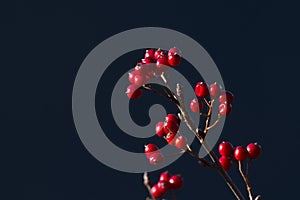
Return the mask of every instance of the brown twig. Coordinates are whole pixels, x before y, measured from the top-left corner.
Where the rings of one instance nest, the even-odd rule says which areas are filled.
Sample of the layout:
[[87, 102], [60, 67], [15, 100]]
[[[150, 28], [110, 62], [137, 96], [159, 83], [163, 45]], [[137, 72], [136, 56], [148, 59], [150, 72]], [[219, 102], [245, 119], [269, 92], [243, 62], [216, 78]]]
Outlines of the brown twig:
[[[218, 171], [223, 177], [225, 180], [227, 184], [238, 200], [245, 200], [245, 198], [234, 183], [228, 174], [223, 168], [220, 163], [219, 164], [218, 158], [216, 155], [206, 143], [204, 139], [200, 136], [198, 129], [193, 128], [195, 127], [188, 114], [185, 107], [184, 99], [184, 95], [182, 87], [180, 84], [177, 84], [177, 88], [176, 89], [178, 98], [179, 97], [178, 101], [181, 103], [178, 107], [181, 113], [182, 119], [183, 117], [184, 121], [189, 128], [195, 135], [198, 139], [201, 144], [210, 157], [211, 159], [215, 164]], [[207, 124], [205, 128], [204, 133], [208, 132], [207, 128], [210, 121], [213, 104], [213, 99], [210, 104], [205, 98], [205, 102], [209, 105], [209, 110], [211, 110], [207, 117], [206, 124]]]
[[[200, 131], [194, 124], [186, 110], [186, 108], [184, 100], [184, 95], [181, 84], [177, 84], [176, 90], [177, 96], [168, 88], [164, 86], [160, 86], [170, 90], [172, 94], [171, 99], [170, 98], [170, 96], [164, 96], [167, 98], [174, 102], [177, 106], [180, 111], [179, 117], [187, 126], [194, 134], [202, 145], [205, 150], [208, 154], [215, 166], [214, 168], [220, 173], [231, 190], [238, 200], [245, 200], [245, 198], [234, 183], [228, 174], [223, 168], [220, 163], [219, 164], [218, 158], [216, 155], [206, 143], [202, 136]], [[210, 103], [205, 99], [204, 98], [205, 102], [209, 105], [209, 111], [207, 115], [206, 124], [204, 131], [204, 135], [207, 134], [210, 120], [211, 120], [212, 109], [214, 100], [213, 99]], [[202, 159], [201, 162], [203, 163]], [[197, 156], [199, 159], [198, 155]]]
[[199, 155], [189, 149], [188, 148], [185, 152], [192, 156], [193, 157], [197, 159], [202, 166], [210, 168], [213, 168], [216, 167], [209, 162], [203, 158], [201, 158], [198, 156]]
[[[145, 172], [143, 176], [144, 184], [148, 191], [151, 196], [151, 200], [156, 200], [151, 193], [151, 190], [150, 181], [148, 177], [147, 172]], [[148, 196], [147, 198], [149, 199]]]
[[210, 122], [213, 108], [214, 99], [212, 99], [208, 105], [209, 109], [207, 114], [205, 126], [204, 133], [206, 135], [209, 129]]
[[209, 101], [205, 98], [203, 98], [207, 106], [211, 106], [210, 105]]
[[[242, 167], [242, 162], [240, 161], [238, 161], [238, 168], [241, 175], [246, 185], [247, 191], [248, 191], [248, 195], [250, 200], [253, 200], [253, 196], [251, 192], [251, 188], [248, 177], [248, 170], [246, 170], [246, 174], [243, 172]], [[247, 164], [247, 168], [249, 168], [249, 161]]]
[[155, 94], [159, 94], [158, 95], [163, 97], [169, 100], [177, 105], [179, 104], [178, 100], [176, 99], [172, 93], [170, 95], [170, 90], [167, 88], [163, 86], [161, 86], [167, 94], [167, 95], [162, 93], [158, 90], [157, 90], [148, 84], [146, 84], [142, 86], [144, 89], [154, 92]]
[[221, 115], [219, 114], [218, 113], [218, 118], [213, 124], [208, 127], [207, 126], [207, 130], [209, 130], [216, 126], [220, 120], [221, 119]]

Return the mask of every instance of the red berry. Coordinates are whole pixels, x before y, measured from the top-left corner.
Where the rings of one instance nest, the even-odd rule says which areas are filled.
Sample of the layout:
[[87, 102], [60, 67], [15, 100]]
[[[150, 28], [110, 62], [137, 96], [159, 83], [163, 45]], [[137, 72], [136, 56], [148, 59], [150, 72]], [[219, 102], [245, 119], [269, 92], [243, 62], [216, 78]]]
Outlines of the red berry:
[[180, 123], [180, 119], [174, 114], [169, 114], [165, 117], [165, 121], [168, 121], [166, 122], [171, 121], [172, 121], [176, 123], [177, 121], [178, 125]]
[[128, 73], [128, 79], [130, 83], [134, 83], [134, 78], [136, 74], [135, 75], [135, 71], [132, 71]]
[[135, 68], [135, 75], [144, 75], [148, 72], [147, 71], [144, 65], [142, 64], [144, 63], [139, 63], [135, 66], [134, 70]]
[[223, 103], [219, 105], [219, 111], [220, 115], [224, 116], [228, 116], [232, 111], [232, 107], [231, 104], [225, 103]]
[[167, 181], [168, 182], [171, 176], [167, 171], [162, 173], [161, 174], [159, 180], [160, 181]]
[[262, 150], [261, 146], [257, 143], [250, 143], [247, 147], [247, 149], [249, 156], [251, 159], [255, 159], [259, 157], [260, 155]]
[[180, 56], [182, 56], [182, 54], [180, 50], [178, 48], [174, 47], [172, 48], [168, 51], [168, 56], [176, 54]]
[[159, 152], [153, 152], [155, 153], [151, 153], [149, 157], [149, 163], [152, 165], [161, 165], [159, 164], [163, 163], [164, 159], [163, 155]]
[[154, 58], [157, 60], [161, 55], [163, 51], [160, 49], [159, 49], [155, 51]]
[[131, 86], [130, 84], [127, 88], [126, 93], [128, 97], [128, 98], [132, 99], [136, 99], [140, 97], [142, 95], [142, 91], [138, 86], [132, 84]]
[[230, 104], [233, 102], [234, 98], [233, 94], [231, 92], [227, 91], [226, 92], [219, 96], [219, 101], [220, 103], [224, 103], [226, 102]]
[[145, 64], [155, 63], [157, 61], [155, 59], [148, 57], [143, 59], [142, 58], [142, 62]]
[[234, 155], [235, 159], [239, 161], [243, 161], [247, 159], [249, 156], [248, 152], [246, 148], [241, 146], [240, 146], [236, 147], [236, 148], [234, 152]]
[[148, 58], [155, 59], [155, 57], [154, 56], [156, 51], [153, 49], [149, 49], [147, 50], [146, 50], [144, 58]]
[[232, 167], [232, 163], [231, 159], [225, 156], [223, 156], [219, 158], [219, 161], [221, 165], [224, 169], [226, 171], [227, 171]]
[[165, 137], [165, 139], [169, 145], [175, 145], [175, 138], [176, 134], [172, 132], [168, 133]]
[[159, 181], [157, 184], [159, 189], [164, 193], [171, 189], [171, 186], [169, 182], [167, 181]]
[[151, 195], [155, 198], [159, 198], [163, 196], [165, 193], [159, 188], [158, 184], [155, 184], [150, 190]]
[[160, 137], [162, 137], [166, 135], [167, 134], [164, 130], [164, 122], [158, 122], [156, 125], [156, 126], [155, 130], [157, 135]]
[[203, 103], [200, 101], [199, 101], [195, 98], [191, 101], [190, 106], [190, 108], [192, 112], [199, 112], [203, 107]]
[[152, 153], [158, 150], [158, 147], [154, 144], [149, 144], [144, 146], [144, 151], [147, 157], [149, 157], [151, 154]]
[[210, 91], [210, 96], [213, 98], [219, 97], [222, 92], [222, 90], [220, 86], [220, 85], [215, 82], [216, 83], [211, 84], [210, 86], [209, 93]]
[[223, 141], [219, 146], [219, 151], [220, 155], [227, 157], [231, 157], [233, 155], [233, 151], [234, 149], [231, 143], [229, 142], [227, 142]]
[[178, 54], [171, 54], [173, 55], [169, 55], [168, 58], [168, 62], [170, 66], [175, 67], [173, 66], [178, 66], [180, 64], [181, 58]]
[[176, 133], [177, 133], [178, 129], [179, 131], [179, 126], [177, 122], [173, 121], [168, 121], [164, 122], [164, 131], [167, 133], [171, 132]]
[[145, 76], [139, 75], [135, 75], [134, 79], [134, 83], [135, 85], [140, 86], [146, 83], [147, 82], [147, 78]]
[[195, 92], [196, 96], [200, 97], [201, 98], [207, 97], [209, 94], [209, 92], [207, 84], [203, 82], [198, 82], [195, 87]]
[[164, 70], [168, 69], [168, 65], [169, 65], [167, 56], [166, 55], [162, 55], [164, 56], [161, 56], [157, 59], [156, 64], [157, 68], [161, 69], [159, 70]]
[[183, 184], [183, 180], [181, 176], [179, 175], [175, 175], [171, 177], [169, 181], [169, 182], [171, 186], [171, 188], [176, 190], [181, 188]]
[[187, 139], [186, 138], [182, 136], [178, 136], [175, 140], [175, 146], [179, 149], [186, 149], [187, 145]]

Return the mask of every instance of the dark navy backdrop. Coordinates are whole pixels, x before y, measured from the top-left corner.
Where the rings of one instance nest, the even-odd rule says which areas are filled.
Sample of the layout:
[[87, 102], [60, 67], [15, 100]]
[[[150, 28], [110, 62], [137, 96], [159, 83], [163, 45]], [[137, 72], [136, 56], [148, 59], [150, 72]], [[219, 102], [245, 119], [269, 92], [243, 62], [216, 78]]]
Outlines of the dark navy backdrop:
[[[14, 145], [20, 148], [7, 147], [9, 163], [13, 163], [8, 172], [10, 183], [21, 185], [20, 190], [12, 186], [10, 195], [17, 196], [13, 199], [54, 200], [145, 199], [147, 194], [140, 174], [128, 174], [113, 170], [100, 163], [91, 156], [82, 144], [76, 132], [72, 117], [71, 100], [72, 88], [76, 73], [85, 56], [98, 44], [109, 36], [131, 28], [150, 26], [166, 27], [185, 33], [199, 42], [210, 54], [220, 69], [227, 88], [231, 89], [236, 96], [233, 113], [226, 122], [223, 138], [237, 144], [246, 144], [253, 141], [259, 141], [265, 149], [260, 159], [256, 161], [251, 172], [254, 193], [260, 192], [265, 199], [290, 199], [298, 194], [298, 187], [293, 181], [299, 180], [297, 149], [299, 145], [298, 108], [298, 96], [297, 81], [298, 75], [295, 71], [299, 65], [299, 7], [293, 3], [276, 1], [264, 2], [256, 0], [234, 1], [199, 1], [195, 3], [184, 1], [133, 2], [95, 1], [20, 1], [16, 1], [15, 17], [7, 24], [14, 38], [6, 39], [8, 58], [16, 66], [5, 69], [3, 80], [8, 99], [2, 110], [4, 116], [3, 123], [6, 128], [4, 134], [13, 136]], [[168, 168], [171, 172], [183, 174], [185, 181], [184, 189], [177, 192], [178, 199], [235, 199], [219, 175], [207, 169], [199, 168], [195, 161], [187, 157], [183, 157]], [[111, 71], [116, 76], [133, 65], [142, 54], [137, 52], [123, 56], [113, 64], [102, 79], [106, 92], [99, 89], [97, 96], [97, 111], [108, 116], [99, 120], [112, 126], [104, 126], [113, 141], [124, 148], [132, 148], [136, 151], [142, 151], [133, 146], [142, 145], [144, 141], [124, 137], [111, 121], [107, 98], [100, 99], [99, 93], [109, 95], [113, 85], [110, 81]], [[134, 113], [134, 105], [131, 106], [134, 118], [140, 124], [147, 123], [146, 112]], [[240, 178], [235, 173], [230, 174], [241, 184]], [[195, 82], [199, 77], [186, 76]], [[159, 172], [149, 174], [156, 179]], [[17, 152], [18, 157], [10, 156]], [[9, 79], [5, 74], [12, 74]], [[11, 180], [14, 175], [16, 179]]]

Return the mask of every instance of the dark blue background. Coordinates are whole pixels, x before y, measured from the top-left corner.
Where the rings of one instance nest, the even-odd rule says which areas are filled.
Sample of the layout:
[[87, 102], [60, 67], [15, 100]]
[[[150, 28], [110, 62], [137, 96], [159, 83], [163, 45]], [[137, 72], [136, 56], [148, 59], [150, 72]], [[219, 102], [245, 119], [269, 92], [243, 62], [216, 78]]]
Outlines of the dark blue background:
[[[262, 156], [254, 163], [251, 173], [254, 194], [261, 193], [264, 199], [290, 199], [299, 195], [297, 181], [300, 177], [298, 171], [299, 162], [297, 150], [299, 145], [298, 108], [299, 93], [298, 84], [299, 50], [299, 5], [289, 2], [248, 0], [242, 1], [199, 1], [195, 3], [184, 1], [177, 2], [157, 1], [138, 2], [64, 1], [16, 1], [14, 16], [4, 24], [9, 33], [4, 39], [5, 57], [13, 67], [3, 66], [2, 82], [5, 87], [3, 99], [3, 134], [12, 136], [13, 144], [7, 146], [6, 156], [10, 165], [6, 174], [8, 179], [6, 185], [12, 186], [8, 191], [13, 199], [48, 200], [145, 199], [147, 193], [142, 183], [142, 175], [118, 172], [103, 165], [91, 156], [82, 144], [76, 132], [73, 122], [71, 104], [72, 87], [78, 68], [87, 54], [98, 44], [110, 36], [128, 29], [146, 26], [154, 26], [170, 28], [184, 33], [198, 41], [209, 53], [221, 71], [226, 87], [232, 90], [236, 96], [233, 113], [226, 122], [223, 138], [235, 144], [245, 144], [258, 140], [264, 148]], [[216, 173], [208, 169], [200, 168], [194, 160], [186, 156], [167, 168], [173, 172], [182, 174], [185, 180], [185, 187], [176, 193], [179, 199], [234, 199], [221, 177]], [[142, 56], [140, 52], [120, 58], [124, 64], [117, 60], [111, 71], [116, 72], [128, 69]], [[111, 136], [115, 143], [123, 145], [141, 143], [140, 141], [125, 140], [121, 137]], [[109, 114], [105, 109], [100, 106], [108, 101], [97, 96], [97, 112]], [[113, 83], [109, 83], [111, 74], [107, 73], [107, 77], [102, 79], [108, 95]], [[244, 191], [240, 177], [232, 171], [232, 176]], [[118, 128], [106, 126], [112, 135], [118, 134]], [[150, 173], [151, 179], [156, 179], [160, 172]], [[99, 120], [110, 123], [109, 118]]]

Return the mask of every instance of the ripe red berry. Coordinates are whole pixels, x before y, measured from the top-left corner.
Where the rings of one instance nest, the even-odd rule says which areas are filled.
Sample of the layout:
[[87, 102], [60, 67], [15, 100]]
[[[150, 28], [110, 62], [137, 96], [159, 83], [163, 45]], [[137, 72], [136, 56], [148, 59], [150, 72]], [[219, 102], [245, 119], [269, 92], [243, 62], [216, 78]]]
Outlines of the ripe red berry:
[[159, 49], [155, 51], [154, 58], [157, 60], [161, 55], [163, 51], [160, 49]]
[[200, 97], [201, 98], [207, 97], [209, 94], [209, 92], [207, 84], [203, 82], [198, 82], [195, 87], [195, 92], [196, 96]]
[[159, 180], [160, 181], [167, 181], [168, 182], [171, 176], [167, 171], [162, 173], [161, 174]]
[[155, 184], [150, 190], [151, 195], [155, 198], [159, 198], [163, 196], [165, 194], [164, 191], [159, 188], [158, 184]]
[[164, 130], [164, 122], [158, 122], [156, 125], [156, 126], [155, 130], [157, 135], [160, 137], [162, 137], [166, 135], [167, 134]]
[[223, 156], [219, 158], [219, 161], [221, 165], [224, 169], [226, 171], [227, 171], [232, 167], [232, 163], [231, 159], [225, 156]]
[[166, 122], [171, 121], [172, 121], [176, 123], [177, 121], [178, 125], [180, 123], [180, 119], [174, 114], [169, 114], [165, 117], [165, 121], [168, 121]]
[[251, 159], [255, 159], [259, 157], [260, 155], [262, 150], [261, 146], [257, 143], [250, 143], [247, 147], [247, 149], [249, 156]]
[[211, 84], [210, 86], [209, 93], [210, 91], [210, 96], [213, 98], [219, 97], [222, 92], [222, 90], [220, 86], [220, 85], [215, 82], [216, 83]]
[[178, 54], [171, 54], [173, 55], [169, 55], [168, 58], [168, 62], [170, 66], [175, 67], [173, 66], [178, 66], [180, 64], [181, 58]]
[[149, 57], [142, 59], [142, 62], [145, 64], [155, 63], [157, 61], [153, 58]]
[[179, 175], [176, 175], [172, 176], [169, 180], [170, 186], [171, 184], [171, 188], [176, 190], [181, 188], [183, 184], [183, 180], [181, 176]]
[[179, 149], [186, 149], [187, 145], [187, 139], [186, 138], [182, 136], [178, 136], [177, 138], [176, 136], [175, 142], [175, 146]]
[[231, 104], [225, 103], [223, 103], [219, 105], [219, 111], [220, 115], [224, 116], [228, 116], [232, 111], [232, 107]]
[[172, 132], [168, 133], [165, 137], [165, 139], [169, 145], [175, 145], [175, 140], [176, 134]]
[[191, 101], [190, 106], [190, 108], [192, 112], [199, 112], [203, 107], [203, 103], [200, 101], [199, 101], [195, 98]]
[[171, 132], [176, 133], [177, 133], [178, 129], [179, 131], [179, 126], [177, 122], [173, 121], [165, 121], [164, 124], [164, 131], [167, 133]]
[[158, 69], [164, 70], [168, 69], [168, 65], [169, 65], [167, 56], [165, 55], [160, 56], [157, 60], [156, 63], [157, 68], [160, 68]]
[[128, 95], [128, 98], [132, 99], [136, 99], [140, 97], [142, 94], [142, 90], [137, 86], [132, 84], [128, 86], [126, 91], [127, 97]]
[[154, 56], [156, 51], [153, 49], [149, 49], [147, 50], [146, 50], [144, 58], [148, 58], [155, 59], [155, 57]]
[[143, 75], [147, 74], [147, 71], [144, 64], [143, 66], [143, 63], [139, 63], [135, 66], [134, 70], [135, 68], [135, 75]]
[[247, 159], [249, 156], [248, 152], [246, 148], [241, 146], [238, 146], [234, 151], [234, 155], [235, 159], [239, 161], [243, 161]]
[[163, 155], [159, 152], [153, 152], [155, 153], [151, 153], [149, 157], [149, 163], [152, 165], [161, 165], [159, 164], [163, 163], [164, 159]]
[[172, 48], [168, 51], [168, 56], [176, 54], [180, 56], [182, 56], [182, 54], [180, 50], [178, 48], [174, 47]]
[[222, 141], [224, 142], [220, 143], [219, 147], [218, 151], [219, 150], [220, 155], [227, 157], [231, 157], [233, 154], [233, 149], [234, 151], [233, 145], [229, 142]]
[[146, 76], [139, 75], [135, 75], [134, 80], [134, 84], [138, 86], [140, 86], [146, 83], [147, 81], [147, 80]]
[[147, 157], [149, 157], [151, 154], [152, 153], [158, 150], [158, 147], [154, 144], [149, 144], [144, 146], [144, 151]]
[[159, 181], [157, 184], [159, 189], [164, 193], [171, 189], [171, 186], [169, 182], [167, 181]]
[[136, 74], [135, 75], [135, 71], [132, 71], [128, 73], [128, 79], [130, 83], [134, 83], [134, 78]]
[[226, 92], [219, 96], [219, 101], [220, 103], [224, 103], [226, 102], [230, 104], [233, 102], [234, 98], [233, 94], [229, 91], [226, 91]]

